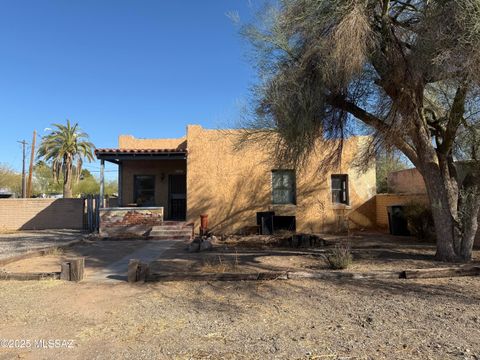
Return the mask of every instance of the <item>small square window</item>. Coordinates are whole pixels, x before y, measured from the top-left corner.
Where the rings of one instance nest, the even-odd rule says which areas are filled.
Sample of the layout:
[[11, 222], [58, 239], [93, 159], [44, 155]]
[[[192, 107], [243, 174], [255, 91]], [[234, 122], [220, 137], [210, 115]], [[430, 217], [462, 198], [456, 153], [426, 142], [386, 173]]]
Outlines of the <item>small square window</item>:
[[295, 204], [296, 200], [295, 191], [295, 172], [292, 170], [272, 170], [272, 200], [273, 204]]
[[142, 207], [155, 206], [155, 176], [145, 175], [134, 175], [134, 201], [138, 206]]
[[332, 175], [331, 178], [332, 202], [335, 204], [344, 204], [349, 205], [348, 179], [348, 175], [341, 175]]

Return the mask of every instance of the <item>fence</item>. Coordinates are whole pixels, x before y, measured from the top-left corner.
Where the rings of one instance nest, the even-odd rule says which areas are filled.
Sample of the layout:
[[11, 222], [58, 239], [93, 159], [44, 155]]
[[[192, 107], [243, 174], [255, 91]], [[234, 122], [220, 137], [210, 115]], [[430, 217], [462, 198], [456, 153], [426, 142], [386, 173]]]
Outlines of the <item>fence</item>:
[[0, 230], [6, 231], [17, 230], [32, 230], [55, 229], [80, 229], [84, 228], [84, 199], [43, 199], [37, 198], [35, 199], [0, 199]]
[[100, 196], [95, 196], [89, 195], [84, 199], [85, 203], [84, 207], [85, 209], [84, 229], [93, 232], [98, 230], [99, 226], [99, 214]]

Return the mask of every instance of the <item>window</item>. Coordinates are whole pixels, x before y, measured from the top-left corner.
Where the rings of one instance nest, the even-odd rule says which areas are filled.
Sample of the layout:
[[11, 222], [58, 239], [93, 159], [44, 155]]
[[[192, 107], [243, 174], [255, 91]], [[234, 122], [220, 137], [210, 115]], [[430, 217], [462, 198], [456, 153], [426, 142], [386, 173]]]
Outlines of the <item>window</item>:
[[138, 205], [136, 206], [141, 206], [146, 207], [155, 205], [155, 176], [145, 175], [134, 175], [134, 202]]
[[349, 204], [348, 183], [348, 175], [331, 175], [332, 201], [333, 203], [342, 204]]
[[272, 170], [272, 200], [273, 204], [295, 204], [295, 174], [293, 170]]

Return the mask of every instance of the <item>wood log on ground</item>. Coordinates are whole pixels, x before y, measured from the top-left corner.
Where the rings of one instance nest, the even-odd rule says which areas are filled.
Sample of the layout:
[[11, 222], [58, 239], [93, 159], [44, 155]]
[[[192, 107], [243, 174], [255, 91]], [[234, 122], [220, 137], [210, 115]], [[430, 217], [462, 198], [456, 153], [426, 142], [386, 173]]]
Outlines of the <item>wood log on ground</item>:
[[146, 282], [149, 275], [149, 265], [146, 263], [140, 262], [140, 263], [137, 269], [137, 281], [140, 282]]
[[70, 281], [70, 264], [67, 262], [62, 262], [61, 265], [61, 273], [60, 278], [61, 280]]
[[15, 280], [19, 281], [38, 280], [55, 279], [59, 279], [60, 277], [60, 273], [58, 272], [51, 272], [29, 273], [18, 273], [0, 272], [0, 280]]
[[137, 280], [137, 272], [140, 261], [137, 259], [130, 259], [129, 261], [127, 273], [127, 281], [131, 283], [136, 282]]
[[78, 258], [74, 258], [68, 259], [61, 264], [61, 274], [60, 279], [70, 281], [75, 281], [77, 282], [83, 280], [84, 276], [84, 271], [85, 259], [83, 256]]
[[152, 273], [147, 277], [147, 281], [151, 282], [156, 281], [245, 281], [268, 280], [274, 280], [278, 279], [287, 280], [287, 272], [275, 272], [247, 273]]
[[43, 256], [51, 254], [54, 250], [64, 250], [75, 245], [84, 241], [83, 237], [82, 239], [77, 240], [73, 240], [62, 245], [58, 246], [56, 245], [30, 251], [22, 254], [16, 255], [6, 258], [0, 259], [0, 266], [4, 266], [11, 263], [18, 261], [27, 259], [35, 257]]
[[410, 279], [433, 278], [458, 277], [461, 276], [476, 276], [480, 275], [480, 265], [475, 266], [469, 265], [464, 265], [466, 266], [443, 268], [436, 268], [420, 269], [406, 270], [401, 273], [400, 277], [404, 279]]
[[149, 275], [149, 265], [146, 263], [142, 263], [140, 260], [136, 259], [131, 259], [129, 262], [128, 266], [127, 275], [127, 281], [132, 283], [135, 282], [146, 282]]

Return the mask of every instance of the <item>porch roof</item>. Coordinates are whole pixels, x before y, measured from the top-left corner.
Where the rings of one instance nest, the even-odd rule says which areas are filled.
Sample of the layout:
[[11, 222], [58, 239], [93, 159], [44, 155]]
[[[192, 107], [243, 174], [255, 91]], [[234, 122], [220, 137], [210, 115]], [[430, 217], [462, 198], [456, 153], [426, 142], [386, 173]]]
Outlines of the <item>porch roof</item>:
[[95, 154], [98, 159], [105, 160], [111, 162], [118, 163], [123, 160], [150, 160], [173, 159], [186, 159], [187, 150], [178, 148], [174, 149], [120, 149], [108, 148], [100, 148], [95, 150]]

